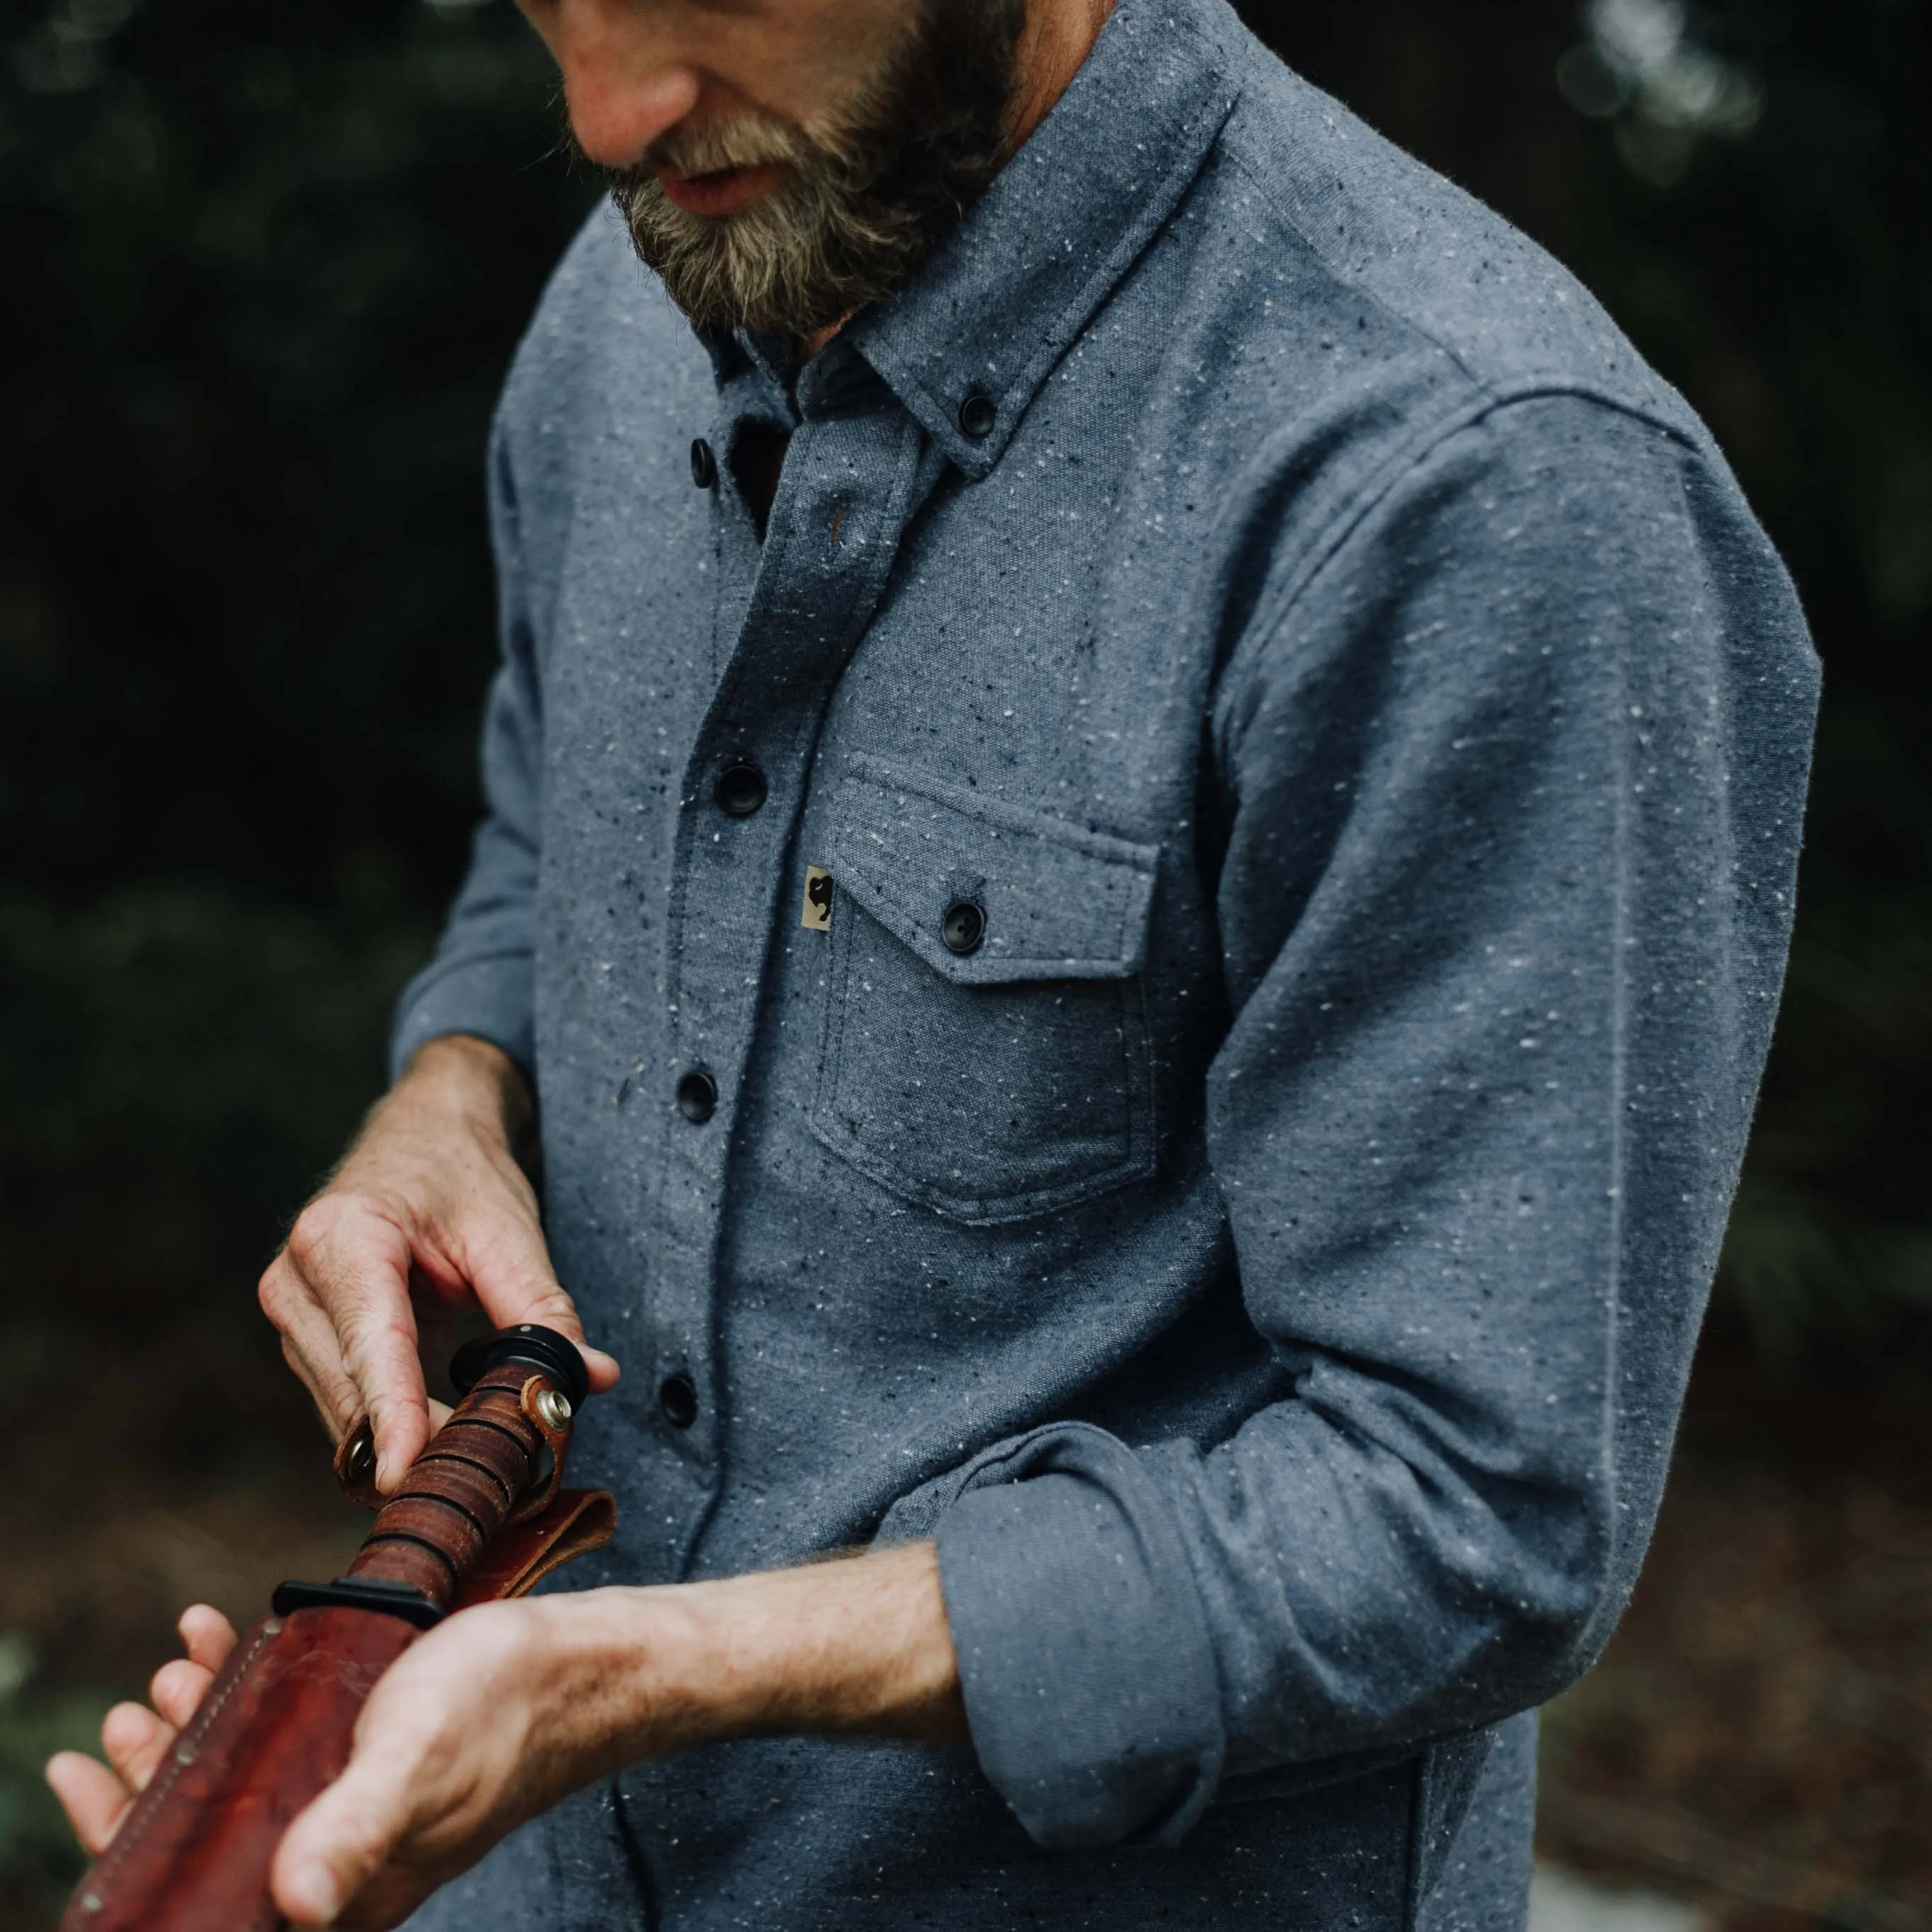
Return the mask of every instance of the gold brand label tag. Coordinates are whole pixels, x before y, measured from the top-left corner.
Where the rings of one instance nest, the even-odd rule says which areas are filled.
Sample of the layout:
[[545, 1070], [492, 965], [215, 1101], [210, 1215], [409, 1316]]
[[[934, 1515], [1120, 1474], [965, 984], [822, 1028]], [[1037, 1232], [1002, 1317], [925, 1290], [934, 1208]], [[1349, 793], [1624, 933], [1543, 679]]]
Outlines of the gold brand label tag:
[[805, 928], [820, 932], [829, 932], [832, 921], [832, 878], [828, 870], [821, 866], [811, 866], [807, 868], [800, 924]]

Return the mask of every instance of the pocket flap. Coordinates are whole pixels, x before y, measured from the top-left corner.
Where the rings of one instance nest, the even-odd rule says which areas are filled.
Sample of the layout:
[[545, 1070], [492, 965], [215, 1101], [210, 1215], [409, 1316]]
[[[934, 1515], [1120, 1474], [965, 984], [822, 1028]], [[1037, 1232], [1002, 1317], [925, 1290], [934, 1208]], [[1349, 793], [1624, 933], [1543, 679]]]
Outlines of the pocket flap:
[[[863, 757], [842, 764], [832, 818], [834, 890], [850, 897], [945, 977], [960, 984], [994, 984], [1033, 980], [1124, 980], [1139, 971], [1143, 962], [1160, 848], [1090, 831], [1064, 820], [1009, 806]], [[983, 934], [975, 951], [956, 954], [943, 938], [948, 911], [964, 902], [983, 914]]]

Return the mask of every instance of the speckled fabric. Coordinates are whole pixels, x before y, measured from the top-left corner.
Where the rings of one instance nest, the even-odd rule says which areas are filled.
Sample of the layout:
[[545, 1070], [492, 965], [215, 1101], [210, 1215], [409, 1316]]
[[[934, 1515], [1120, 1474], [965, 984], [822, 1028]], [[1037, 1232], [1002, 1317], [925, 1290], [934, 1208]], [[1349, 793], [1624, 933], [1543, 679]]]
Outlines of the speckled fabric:
[[[395, 1054], [450, 1031], [494, 1039], [531, 1069], [542, 1096], [547, 1223], [559, 1272], [626, 1379], [584, 1417], [580, 1468], [620, 1492], [625, 1527], [601, 1574], [635, 1582], [730, 1573], [880, 1537], [937, 1536], [975, 1754], [802, 1739], [740, 1744], [636, 1771], [559, 1809], [425, 1910], [422, 1928], [1513, 1928], [1525, 1911], [1534, 1709], [1585, 1669], [1608, 1636], [1642, 1557], [1771, 1028], [1789, 928], [1817, 672], [1792, 589], [1706, 431], [1560, 268], [1274, 62], [1216, 0], [1124, 0], [1070, 92], [919, 278], [788, 381], [760, 344], [694, 337], [601, 213], [560, 268], [509, 379], [491, 459], [506, 654], [486, 725], [490, 815], [440, 951], [402, 1002]], [[740, 434], [760, 422], [794, 431], [764, 542], [734, 478]], [[759, 809], [724, 809], [720, 775], [748, 764], [765, 782]], [[808, 868], [831, 877], [830, 930], [805, 924]], [[693, 487], [692, 439], [717, 452], [718, 482]], [[716, 1089], [712, 1110], [675, 1104], [694, 1072]]]

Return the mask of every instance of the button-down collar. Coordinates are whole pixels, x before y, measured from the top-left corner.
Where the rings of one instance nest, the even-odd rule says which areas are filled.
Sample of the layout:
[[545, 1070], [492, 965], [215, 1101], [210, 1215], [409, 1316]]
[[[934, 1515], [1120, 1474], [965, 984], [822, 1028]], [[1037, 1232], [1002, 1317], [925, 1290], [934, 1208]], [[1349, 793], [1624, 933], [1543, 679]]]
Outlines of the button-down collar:
[[[1216, 40], [1220, 10], [1198, 0], [1122, 0], [1062, 98], [961, 224], [897, 293], [861, 317], [832, 347], [863, 356], [955, 465], [974, 478], [990, 472], [1051, 369], [1180, 201], [1231, 109], [1236, 91]], [[784, 385], [768, 343], [716, 334], [706, 338], [722, 386], [756, 370], [767, 410]], [[796, 400], [803, 412], [830, 406], [852, 373], [848, 354], [827, 352], [801, 373]], [[976, 394], [994, 405], [991, 428], [976, 436], [961, 427], [962, 404]]]
[[[962, 224], [903, 290], [854, 325], [852, 341], [960, 470], [976, 478], [991, 470], [1054, 364], [1169, 214], [1194, 177], [1232, 104], [1234, 89], [1216, 40], [1216, 10], [1185, 0], [1122, 0], [1064, 95]], [[984, 436], [968, 436], [958, 421], [962, 401], [976, 391], [994, 402], [995, 419]]]

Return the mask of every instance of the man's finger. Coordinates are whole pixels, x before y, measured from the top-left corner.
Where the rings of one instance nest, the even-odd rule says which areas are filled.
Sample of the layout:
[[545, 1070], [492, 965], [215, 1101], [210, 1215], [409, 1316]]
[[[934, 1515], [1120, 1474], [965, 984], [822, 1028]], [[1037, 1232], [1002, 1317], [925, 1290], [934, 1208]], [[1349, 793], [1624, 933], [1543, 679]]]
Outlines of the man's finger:
[[110, 1765], [129, 1792], [143, 1790], [178, 1736], [177, 1730], [149, 1708], [132, 1702], [115, 1706], [103, 1721], [100, 1741]]
[[154, 1711], [177, 1730], [188, 1725], [213, 1680], [213, 1672], [186, 1658], [175, 1660], [160, 1667], [152, 1678], [149, 1694]]
[[189, 1660], [210, 1672], [218, 1671], [237, 1641], [236, 1632], [228, 1618], [219, 1610], [208, 1604], [196, 1604], [186, 1610], [178, 1621], [177, 1630], [184, 1644]]
[[[316, 1203], [298, 1219], [290, 1236], [287, 1253], [332, 1330], [316, 1347], [325, 1364], [337, 1361], [356, 1392], [350, 1408], [368, 1415], [377, 1451], [376, 1486], [392, 1493], [428, 1441], [430, 1426], [409, 1286], [412, 1258], [410, 1237], [397, 1221], [364, 1201]], [[291, 1331], [312, 1368], [315, 1360], [300, 1331]]]
[[410, 1791], [416, 1760], [410, 1752], [358, 1750], [341, 1778], [321, 1794], [290, 1826], [277, 1852], [272, 1873], [272, 1892], [280, 1910], [297, 1925], [320, 1927], [330, 1924], [383, 1864], [411, 1823]]
[[105, 1850], [128, 1808], [131, 1796], [125, 1784], [106, 1766], [81, 1753], [69, 1750], [56, 1754], [45, 1767], [45, 1776], [80, 1844], [90, 1856], [98, 1856]]
[[280, 1334], [284, 1357], [307, 1388], [332, 1436], [338, 1441], [362, 1412], [362, 1398], [343, 1363], [337, 1327], [286, 1252], [275, 1260], [262, 1278], [257, 1294], [263, 1310]]
[[483, 1310], [500, 1329], [526, 1322], [549, 1327], [576, 1342], [587, 1366], [592, 1390], [602, 1393], [615, 1384], [621, 1372], [614, 1358], [586, 1343], [575, 1305], [554, 1274], [540, 1231], [514, 1216], [492, 1216], [464, 1231], [460, 1262]]
[[412, 1315], [406, 1298], [398, 1310], [359, 1307], [344, 1322], [344, 1360], [364, 1396], [376, 1452], [376, 1486], [385, 1494], [393, 1493], [426, 1446], [432, 1431]]

